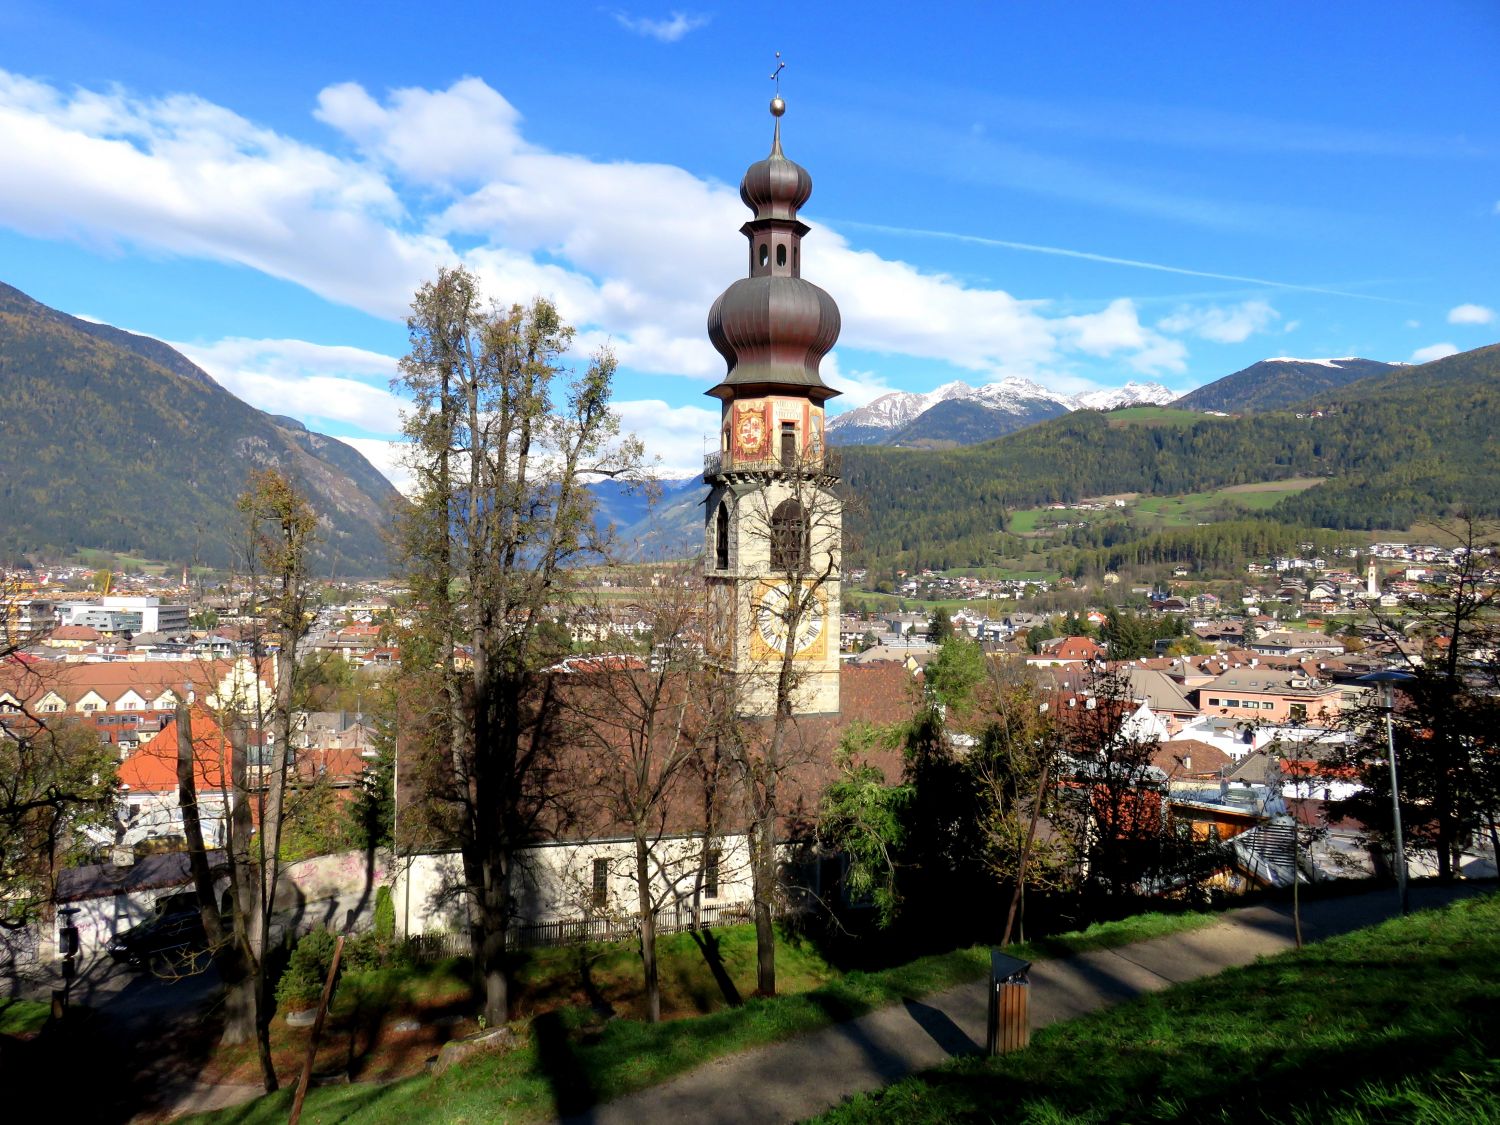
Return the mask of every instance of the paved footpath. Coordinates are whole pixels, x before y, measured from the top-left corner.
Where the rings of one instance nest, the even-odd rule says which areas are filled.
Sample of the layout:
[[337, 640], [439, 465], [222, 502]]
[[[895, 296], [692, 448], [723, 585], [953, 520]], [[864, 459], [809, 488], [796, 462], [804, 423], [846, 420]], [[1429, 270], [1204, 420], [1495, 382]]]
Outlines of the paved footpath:
[[[984, 1043], [987, 997], [982, 978], [933, 995], [912, 999], [807, 1035], [717, 1060], [667, 1082], [566, 1119], [570, 1125], [635, 1125], [642, 1122], [707, 1122], [754, 1125], [798, 1121], [825, 1111], [847, 1095], [882, 1087], [909, 1073], [937, 1065], [954, 1055], [980, 1052]], [[1031, 972], [1030, 1012], [1033, 1029], [1069, 1019], [1126, 999], [1220, 972], [1294, 947], [1290, 903], [1237, 909], [1211, 927], [1115, 949], [1036, 963]], [[1397, 912], [1394, 890], [1303, 904], [1303, 939], [1313, 941], [1372, 925]], [[1488, 882], [1412, 889], [1413, 909], [1437, 906], [1462, 896], [1495, 889]]]

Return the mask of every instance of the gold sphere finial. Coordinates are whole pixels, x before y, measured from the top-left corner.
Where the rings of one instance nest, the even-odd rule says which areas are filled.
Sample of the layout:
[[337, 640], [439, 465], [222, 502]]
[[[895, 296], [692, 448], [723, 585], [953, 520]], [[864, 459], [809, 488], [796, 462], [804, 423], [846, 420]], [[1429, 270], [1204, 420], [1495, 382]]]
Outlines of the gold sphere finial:
[[770, 103], [770, 113], [775, 117], [779, 118], [785, 113], [786, 107], [786, 102], [779, 96], [775, 96]]

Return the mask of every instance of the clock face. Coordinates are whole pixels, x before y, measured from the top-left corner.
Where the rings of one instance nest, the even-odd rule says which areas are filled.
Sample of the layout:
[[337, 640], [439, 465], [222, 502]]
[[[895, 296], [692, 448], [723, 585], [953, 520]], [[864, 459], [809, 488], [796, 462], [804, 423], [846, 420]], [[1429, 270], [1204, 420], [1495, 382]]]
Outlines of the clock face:
[[[770, 583], [763, 585], [756, 602], [755, 625], [761, 641], [773, 655], [785, 653], [790, 618], [794, 608], [791, 598], [791, 586], [786, 583]], [[813, 646], [822, 635], [825, 624], [824, 604], [821, 596], [816, 594], [802, 606], [792, 647], [794, 654], [800, 654]]]

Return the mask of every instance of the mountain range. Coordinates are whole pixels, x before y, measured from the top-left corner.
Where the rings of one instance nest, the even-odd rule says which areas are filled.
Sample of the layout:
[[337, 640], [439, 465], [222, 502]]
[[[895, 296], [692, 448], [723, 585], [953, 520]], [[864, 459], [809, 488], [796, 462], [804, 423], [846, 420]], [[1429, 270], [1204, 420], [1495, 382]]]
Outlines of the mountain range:
[[[942, 567], [992, 565], [1011, 512], [1130, 491], [1160, 498], [1300, 477], [1320, 483], [1288, 494], [1261, 514], [1291, 526], [1338, 529], [1401, 529], [1467, 512], [1482, 519], [1500, 516], [1500, 472], [1494, 456], [1494, 434], [1500, 431], [1500, 344], [1415, 366], [1378, 364], [1379, 372], [1304, 399], [1295, 410], [1245, 411], [1232, 417], [1161, 407], [1110, 412], [1074, 411], [980, 446], [935, 450], [851, 448], [843, 452], [843, 475], [849, 492], [862, 502], [845, 522], [859, 561]], [[1101, 525], [1099, 547], [1123, 542], [1132, 532], [1122, 525]]]
[[1169, 403], [1177, 394], [1158, 384], [1129, 382], [1123, 387], [1066, 396], [1023, 378], [1011, 377], [978, 387], [957, 380], [927, 392], [889, 392], [866, 405], [831, 418], [826, 429], [831, 445], [888, 445], [900, 447], [934, 448], [980, 443], [1078, 409], [1108, 410], [1127, 405]]
[[1354, 357], [1311, 359], [1280, 357], [1263, 360], [1181, 396], [1160, 384], [1131, 381], [1122, 386], [1066, 396], [1029, 380], [1013, 377], [976, 387], [958, 380], [926, 392], [892, 392], [829, 420], [827, 428], [830, 443], [843, 446], [866, 445], [938, 449], [982, 443], [1079, 410], [1109, 411], [1137, 405], [1170, 405], [1187, 410], [1241, 414], [1279, 409], [1403, 365]]
[[209, 375], [164, 342], [61, 313], [0, 282], [0, 499], [0, 557], [16, 558], [36, 552], [59, 556], [85, 547], [156, 559], [227, 566], [239, 559], [236, 496], [244, 490], [249, 468], [277, 466], [299, 484], [318, 516], [318, 569], [343, 575], [375, 575], [388, 571], [383, 530], [399, 497], [392, 485], [356, 449], [290, 419], [258, 411], [217, 384]]

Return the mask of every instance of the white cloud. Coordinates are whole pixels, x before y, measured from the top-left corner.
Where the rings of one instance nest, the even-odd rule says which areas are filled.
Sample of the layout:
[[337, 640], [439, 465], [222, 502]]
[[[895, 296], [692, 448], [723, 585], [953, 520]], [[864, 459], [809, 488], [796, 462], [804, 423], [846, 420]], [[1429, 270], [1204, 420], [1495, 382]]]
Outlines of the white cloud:
[[825, 383], [842, 393], [829, 403], [830, 413], [835, 414], [865, 406], [882, 396], [898, 389], [889, 385], [885, 377], [876, 372], [859, 370], [844, 371], [836, 350], [825, 357], [820, 367], [820, 373]]
[[1451, 343], [1443, 342], [1434, 344], [1415, 350], [1412, 354], [1410, 362], [1416, 364], [1426, 363], [1459, 353], [1459, 349]]
[[1158, 322], [1157, 327], [1166, 332], [1193, 334], [1216, 343], [1241, 343], [1253, 334], [1267, 332], [1280, 315], [1269, 303], [1261, 300], [1249, 300], [1233, 306], [1180, 307], [1174, 313]]
[[1123, 351], [1128, 353], [1125, 358], [1130, 367], [1137, 372], [1151, 374], [1164, 371], [1181, 372], [1186, 369], [1186, 349], [1180, 342], [1169, 339], [1141, 325], [1133, 302], [1128, 299], [1113, 300], [1101, 313], [1061, 318], [1059, 322], [1071, 343], [1080, 351], [1097, 356], [1109, 356]]
[[1301, 327], [1301, 320], [1293, 320], [1287, 322], [1283, 327], [1283, 334], [1289, 334]]
[[[67, 91], [0, 71], [0, 143], [8, 173], [0, 179], [0, 222], [30, 234], [236, 263], [297, 284], [327, 299], [397, 321], [405, 315], [412, 291], [441, 264], [462, 261], [479, 274], [488, 294], [505, 301], [549, 294], [578, 328], [583, 352], [609, 341], [622, 363], [637, 372], [712, 381], [723, 369], [704, 332], [705, 313], [720, 290], [744, 273], [745, 249], [736, 231], [746, 216], [734, 188], [669, 165], [603, 160], [547, 151], [524, 139], [521, 111], [481, 79], [465, 77], [443, 90], [399, 89], [378, 97], [353, 82], [329, 86], [319, 95], [314, 115], [353, 145], [346, 154], [291, 140], [195, 96], [138, 99], [125, 91]], [[1055, 372], [1067, 380], [1074, 360], [1107, 357], [1141, 373], [1184, 371], [1186, 348], [1141, 321], [1133, 302], [1121, 299], [1080, 315], [1052, 316], [1045, 302], [1029, 301], [860, 249], [839, 232], [819, 225], [804, 247], [805, 276], [834, 293], [843, 314], [842, 348], [941, 362], [990, 378]], [[264, 342], [197, 346], [203, 365], [258, 405], [390, 435], [397, 403], [374, 372], [346, 356], [292, 354], [284, 340], [274, 356]], [[1242, 309], [1196, 323], [1198, 334], [1231, 335], [1255, 315]], [[877, 377], [850, 374], [851, 398], [881, 385]]]
[[636, 17], [622, 11], [616, 11], [612, 14], [617, 23], [634, 33], [668, 43], [675, 43], [691, 32], [708, 25], [709, 16], [673, 11], [667, 19], [653, 19], [646, 17]]
[[402, 493], [410, 496], [412, 485], [412, 474], [404, 462], [409, 446], [406, 442], [359, 437], [339, 437], [340, 441], [356, 449]]
[[659, 458], [662, 475], [678, 477], [702, 472], [704, 453], [717, 447], [717, 434], [720, 417], [719, 410], [693, 406], [673, 407], [660, 400], [617, 401], [613, 406], [621, 420], [623, 429], [632, 432], [642, 440], [649, 454]]
[[1491, 323], [1495, 320], [1496, 315], [1493, 309], [1470, 303], [1466, 303], [1455, 307], [1448, 312], [1446, 320], [1449, 324], [1458, 325], [1483, 325]]
[[1406, 328], [1411, 329], [1417, 329], [1421, 327], [1420, 321], [1413, 319], [1409, 319], [1404, 322]]
[[401, 400], [387, 389], [398, 363], [394, 358], [352, 347], [321, 345], [299, 340], [229, 338], [208, 344], [176, 343], [172, 345], [214, 377], [222, 386], [253, 406], [271, 413], [292, 416], [316, 428], [353, 426], [368, 433], [387, 435], [399, 432]]

